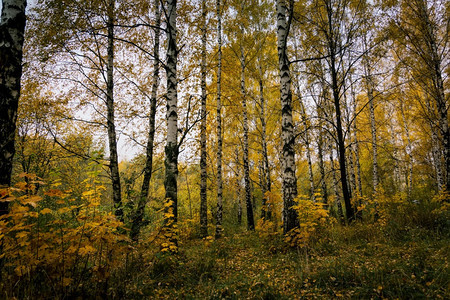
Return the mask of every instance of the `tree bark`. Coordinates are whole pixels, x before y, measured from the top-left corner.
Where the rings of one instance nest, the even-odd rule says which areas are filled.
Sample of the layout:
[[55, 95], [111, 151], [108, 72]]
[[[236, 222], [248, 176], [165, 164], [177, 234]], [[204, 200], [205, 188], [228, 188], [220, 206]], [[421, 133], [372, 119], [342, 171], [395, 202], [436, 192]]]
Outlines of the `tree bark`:
[[206, 87], [206, 47], [207, 41], [206, 18], [207, 11], [206, 8], [206, 0], [202, 0], [202, 25], [201, 32], [202, 30], [201, 45], [201, 115], [200, 138], [200, 146], [201, 150], [200, 159], [200, 226], [200, 236], [203, 238], [208, 235], [207, 220], [207, 161], [206, 138], [206, 129], [207, 115], [206, 106], [207, 102]]
[[[10, 187], [11, 182], [11, 178], [13, 157], [15, 153], [15, 136], [18, 104], [20, 95], [21, 80], [22, 72], [22, 60], [25, 25], [26, 21], [25, 10], [27, 2], [24, 0], [2, 0], [2, 7], [0, 29], [0, 188]], [[8, 213], [8, 202], [0, 202], [0, 216]]]
[[239, 152], [238, 148], [235, 149], [236, 165], [235, 169], [236, 187], [236, 197], [238, 205], [238, 211], [237, 220], [239, 225], [243, 224], [242, 223], [242, 204], [240, 192], [241, 192], [241, 186], [239, 170], [240, 166], [239, 160], [240, 162]]
[[333, 147], [330, 140], [329, 146], [329, 150], [330, 162], [332, 174], [333, 183], [335, 195], [335, 201], [338, 211], [338, 215], [341, 222], [344, 222], [344, 217], [342, 205], [339, 192], [338, 186], [338, 182], [335, 167], [333, 155]]
[[215, 234], [216, 238], [220, 238], [223, 232], [222, 223], [223, 207], [222, 200], [223, 192], [222, 169], [222, 119], [221, 112], [222, 108], [221, 97], [221, 86], [222, 64], [222, 29], [221, 0], [216, 0], [216, 10], [218, 25], [218, 59], [217, 82], [217, 114], [216, 118], [217, 126], [217, 204], [216, 227], [216, 232]]
[[332, 15], [332, 8], [327, 2], [328, 26], [328, 31], [329, 35], [328, 39], [329, 61], [331, 69], [332, 90], [335, 110], [336, 122], [336, 128], [338, 149], [339, 166], [340, 170], [342, 191], [346, 213], [346, 218], [348, 222], [352, 222], [354, 219], [354, 211], [351, 202], [351, 194], [348, 185], [347, 178], [345, 142], [343, 132], [342, 120], [340, 102], [340, 89], [338, 83], [338, 72], [336, 64], [337, 51], [336, 44], [337, 43], [336, 38], [333, 33], [336, 30], [333, 28]]
[[363, 196], [362, 189], [361, 168], [359, 156], [359, 142], [357, 136], [356, 114], [357, 110], [356, 95], [354, 90], [352, 77], [350, 76], [349, 80], [351, 83], [350, 89], [351, 93], [351, 99], [353, 110], [354, 116], [355, 114], [353, 121], [353, 128], [351, 136], [353, 135], [353, 148], [355, 156], [355, 160], [357, 176], [357, 183], [359, 196], [361, 197]]
[[269, 164], [267, 142], [267, 129], [266, 122], [265, 103], [264, 92], [263, 75], [260, 58], [258, 59], [259, 81], [260, 103], [260, 113], [261, 129], [262, 157], [263, 155], [262, 164], [262, 187], [263, 199], [261, 213], [261, 218], [269, 220], [271, 219], [271, 210], [270, 203], [267, 203], [266, 192], [271, 190], [271, 182]]
[[[372, 139], [372, 167], [373, 165], [372, 174], [372, 186], [374, 196], [377, 192], [377, 189], [379, 181], [378, 174], [378, 159], [377, 140], [377, 136], [375, 119], [374, 96], [374, 85], [370, 67], [369, 62], [367, 57], [364, 57], [364, 66], [366, 86], [367, 92], [367, 96], [369, 104], [370, 119], [370, 123]], [[364, 48], [367, 48], [365, 39], [364, 41]]]
[[[165, 179], [164, 183], [165, 189], [165, 197], [166, 201], [171, 201], [172, 205], [165, 206], [166, 210], [167, 214], [172, 207], [173, 217], [173, 222], [177, 222], [178, 213], [177, 212], [177, 188], [178, 166], [178, 153], [179, 151], [177, 141], [178, 126], [177, 103], [177, 53], [176, 36], [177, 32], [176, 23], [176, 0], [168, 0], [166, 12], [167, 16], [167, 60], [166, 64], [167, 88], [167, 110], [166, 114], [167, 130], [167, 136], [165, 150]], [[171, 221], [169, 217], [166, 223]]]
[[276, 0], [277, 26], [277, 35], [278, 45], [277, 45], [279, 65], [280, 87], [282, 116], [281, 133], [282, 146], [281, 161], [282, 184], [283, 204], [283, 231], [286, 233], [298, 226], [298, 216], [295, 210], [292, 208], [295, 204], [294, 200], [297, 195], [297, 184], [295, 158], [295, 151], [294, 146], [295, 140], [293, 128], [292, 111], [292, 101], [291, 78], [287, 53], [287, 41], [289, 29], [286, 19], [286, 5], [284, 0]]
[[324, 152], [323, 131], [319, 125], [319, 134], [317, 143], [318, 149], [319, 168], [321, 181], [320, 179], [321, 192], [323, 203], [326, 205], [328, 202], [328, 191], [326, 181], [325, 171], [324, 160]]
[[413, 165], [412, 148], [412, 144], [410, 135], [409, 128], [404, 111], [403, 104], [404, 103], [400, 101], [400, 108], [402, 119], [403, 126], [407, 139], [406, 152], [408, 156], [408, 172], [407, 189], [407, 193], [409, 198], [411, 197], [413, 180]]
[[109, 167], [111, 175], [115, 213], [116, 217], [122, 222], [124, 219], [122, 203], [120, 177], [118, 165], [117, 142], [115, 124], [114, 92], [114, 25], [115, 21], [114, 17], [115, 11], [115, 0], [109, 0], [107, 9], [108, 13], [107, 28], [108, 33], [107, 36], [108, 41], [107, 48], [107, 68], [106, 66], [107, 80], [106, 84], [107, 92], [107, 125], [109, 149], [110, 150]]
[[157, 102], [157, 92], [159, 84], [159, 75], [160, 65], [159, 58], [160, 36], [161, 16], [159, 4], [160, 0], [154, 0], [155, 16], [155, 25], [154, 29], [155, 37], [153, 53], [154, 58], [153, 69], [153, 79], [150, 103], [149, 126], [149, 133], [146, 150], [146, 160], [144, 170], [144, 175], [139, 199], [138, 203], [131, 228], [130, 236], [133, 240], [137, 240], [141, 227], [144, 214], [144, 209], [147, 201], [149, 190], [149, 184], [152, 176], [154, 139], [155, 135], [155, 122]]
[[[304, 132], [303, 136], [305, 144], [307, 161], [308, 163], [308, 171], [310, 187], [310, 197], [315, 203], [315, 192], [314, 177], [312, 165], [312, 162], [310, 146], [309, 129], [309, 125], [308, 118], [306, 114], [306, 110], [302, 101], [300, 100], [302, 118], [302, 122], [304, 127]], [[299, 91], [298, 90], [299, 94], [299, 98], [301, 96]]]
[[[246, 102], [247, 94], [245, 84], [245, 61], [243, 49], [242, 44], [240, 48], [241, 54], [240, 58], [241, 70], [241, 79], [240, 83], [242, 100], [243, 118], [243, 128], [244, 132], [243, 141], [243, 153], [244, 178], [247, 218], [247, 230], [254, 230], [255, 228], [253, 210], [251, 189], [250, 182], [249, 151], [249, 143], [248, 138], [249, 129], [248, 125], [247, 106], [247, 100]], [[241, 33], [243, 30], [241, 27]]]

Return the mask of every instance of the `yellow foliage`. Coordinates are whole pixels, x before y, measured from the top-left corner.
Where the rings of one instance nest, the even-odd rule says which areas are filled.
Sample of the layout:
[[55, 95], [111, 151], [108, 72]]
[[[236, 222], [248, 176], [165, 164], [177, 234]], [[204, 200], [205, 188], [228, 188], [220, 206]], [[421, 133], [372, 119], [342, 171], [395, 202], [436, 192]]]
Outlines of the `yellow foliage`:
[[128, 245], [128, 237], [120, 233], [119, 228], [123, 226], [112, 214], [99, 210], [97, 205], [100, 201], [102, 188], [92, 186], [86, 203], [82, 205], [69, 205], [69, 201], [64, 199], [70, 195], [70, 191], [47, 190], [44, 194], [49, 198], [52, 208], [40, 208], [41, 197], [32, 194], [34, 189], [30, 184], [17, 184], [15, 189], [0, 189], [0, 194], [10, 202], [10, 209], [9, 213], [0, 217], [0, 238], [3, 247], [2, 256], [5, 263], [2, 271], [4, 276], [12, 282], [16, 282], [19, 276], [41, 276], [43, 271], [57, 288], [63, 289], [71, 286], [73, 282], [79, 282], [81, 274], [90, 274], [90, 281], [105, 281], [110, 272], [96, 272], [95, 270], [105, 270], [113, 267], [117, 268], [123, 264], [124, 258], [132, 249]]
[[175, 216], [173, 212], [174, 210], [173, 206], [174, 202], [170, 199], [166, 199], [166, 201], [164, 204], [164, 223], [157, 238], [158, 238], [158, 242], [160, 246], [160, 253], [170, 253], [174, 254], [178, 253], [178, 241], [179, 231], [177, 226], [174, 221]]
[[299, 226], [293, 229], [286, 234], [285, 241], [287, 243], [292, 247], [298, 247], [302, 248], [307, 247], [310, 241], [314, 236], [316, 232], [319, 228], [327, 223], [329, 219], [329, 215], [327, 210], [323, 208], [323, 204], [318, 202], [314, 202], [309, 200], [307, 196], [301, 196], [295, 199], [295, 201], [297, 204], [292, 207], [298, 213]]

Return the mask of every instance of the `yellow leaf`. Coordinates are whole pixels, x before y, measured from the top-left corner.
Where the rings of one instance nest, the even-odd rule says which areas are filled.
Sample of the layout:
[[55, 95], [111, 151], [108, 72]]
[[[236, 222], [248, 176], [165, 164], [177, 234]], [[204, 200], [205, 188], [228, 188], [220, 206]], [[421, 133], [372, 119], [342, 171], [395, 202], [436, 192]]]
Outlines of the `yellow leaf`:
[[48, 214], [52, 213], [52, 210], [48, 208], [45, 208], [39, 213], [44, 214]]
[[80, 255], [84, 256], [85, 255], [91, 254], [96, 252], [96, 249], [89, 245], [84, 246], [86, 247], [81, 247], [79, 251]]
[[16, 234], [16, 238], [23, 238], [27, 236], [28, 236], [28, 232], [24, 231], [22, 231]]
[[20, 277], [26, 274], [23, 273], [26, 271], [26, 266], [22, 265], [17, 266], [14, 270], [15, 274]]
[[65, 287], [70, 285], [72, 281], [72, 278], [63, 278], [62, 281], [63, 286], [65, 286]]
[[65, 213], [70, 211], [71, 209], [67, 207], [65, 207], [58, 209], [58, 210], [57, 212], [61, 214]]

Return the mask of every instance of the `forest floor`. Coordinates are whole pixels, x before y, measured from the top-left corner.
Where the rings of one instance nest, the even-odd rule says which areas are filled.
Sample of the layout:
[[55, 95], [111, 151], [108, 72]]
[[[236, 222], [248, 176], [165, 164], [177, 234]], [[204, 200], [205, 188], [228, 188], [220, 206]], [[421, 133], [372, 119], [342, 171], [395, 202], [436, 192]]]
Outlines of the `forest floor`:
[[158, 256], [149, 264], [136, 264], [134, 272], [130, 272], [122, 285], [124, 289], [116, 295], [114, 291], [109, 295], [124, 298], [209, 299], [331, 299], [335, 298], [350, 299], [450, 299], [450, 273], [449, 266], [450, 238], [449, 234], [422, 228], [386, 231], [381, 231], [378, 225], [355, 224], [351, 226], [336, 225], [321, 232], [316, 240], [311, 241], [307, 247], [299, 248], [289, 248], [279, 235], [259, 235], [253, 232], [231, 234], [218, 240], [208, 239], [204, 240], [192, 239], [180, 243], [180, 252], [176, 255]]

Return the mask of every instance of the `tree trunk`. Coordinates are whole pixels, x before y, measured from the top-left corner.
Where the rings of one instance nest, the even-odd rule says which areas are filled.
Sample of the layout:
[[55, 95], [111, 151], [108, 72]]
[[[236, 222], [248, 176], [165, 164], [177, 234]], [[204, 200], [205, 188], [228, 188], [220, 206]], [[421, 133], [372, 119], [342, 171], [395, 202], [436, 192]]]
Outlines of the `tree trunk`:
[[113, 198], [115, 210], [115, 214], [118, 220], [123, 221], [124, 219], [121, 195], [121, 185], [118, 165], [117, 142], [115, 124], [114, 92], [114, 79], [113, 75], [114, 69], [114, 28], [115, 0], [109, 0], [108, 5], [108, 14], [107, 27], [108, 33], [107, 40], [108, 38], [107, 51], [107, 67], [106, 71], [107, 75], [107, 103], [107, 126], [110, 155], [109, 162], [109, 167], [111, 174], [113, 193]]
[[153, 53], [154, 57], [153, 72], [153, 79], [150, 103], [149, 128], [149, 133], [146, 150], [146, 160], [144, 170], [144, 176], [141, 188], [141, 192], [131, 228], [130, 236], [133, 240], [137, 240], [139, 234], [144, 213], [144, 209], [147, 201], [149, 190], [149, 185], [152, 175], [153, 154], [155, 131], [155, 123], [157, 100], [157, 93], [159, 82], [159, 72], [160, 66], [159, 57], [160, 35], [161, 17], [159, 5], [159, 0], [154, 0], [155, 12], [155, 37]]
[[277, 48], [278, 52], [279, 64], [280, 88], [282, 116], [281, 133], [282, 146], [281, 161], [282, 184], [283, 204], [283, 231], [286, 233], [298, 226], [298, 216], [295, 210], [292, 208], [295, 204], [294, 200], [297, 195], [297, 180], [295, 172], [296, 168], [295, 161], [295, 151], [294, 147], [295, 139], [293, 130], [292, 109], [291, 75], [290, 76], [289, 62], [287, 54], [287, 41], [289, 29], [286, 20], [286, 5], [284, 0], [276, 0], [277, 24], [277, 35], [278, 43]]
[[432, 148], [432, 156], [433, 158], [436, 175], [437, 188], [440, 191], [444, 189], [444, 176], [442, 170], [441, 151], [440, 151], [438, 134], [434, 125], [432, 121], [430, 121], [431, 140]]
[[432, 76], [434, 94], [438, 115], [438, 121], [442, 142], [442, 150], [444, 167], [441, 173], [446, 180], [439, 190], [447, 189], [445, 190], [450, 191], [450, 135], [448, 121], [448, 109], [447, 105], [443, 79], [442, 78], [442, 61], [438, 50], [436, 33], [430, 17], [430, 12], [427, 6], [427, 1], [423, 0], [419, 2], [419, 7], [418, 12], [423, 20], [425, 26], [424, 31], [425, 39], [431, 55], [431, 63], [426, 63]]
[[338, 215], [342, 223], [344, 221], [344, 217], [342, 205], [339, 192], [338, 186], [338, 182], [335, 167], [333, 155], [333, 148], [330, 140], [329, 146], [329, 150], [330, 162], [332, 173], [333, 182], [335, 195], [335, 201], [338, 211]]
[[264, 94], [263, 75], [260, 58], [258, 59], [259, 81], [260, 103], [260, 110], [261, 131], [262, 154], [263, 158], [262, 163], [262, 187], [263, 199], [261, 213], [261, 218], [269, 220], [271, 219], [271, 211], [270, 203], [267, 203], [266, 192], [271, 190], [271, 182], [269, 164], [267, 144], [267, 131], [266, 124], [265, 101]]
[[166, 12], [167, 14], [167, 60], [166, 64], [167, 88], [167, 110], [166, 114], [167, 130], [167, 136], [165, 150], [165, 179], [164, 183], [165, 189], [165, 201], [171, 201], [172, 205], [165, 206], [165, 213], [168, 213], [171, 207], [173, 216], [165, 220], [167, 225], [171, 223], [173, 217], [173, 222], [177, 222], [177, 187], [178, 165], [178, 151], [177, 136], [178, 130], [177, 99], [177, 53], [176, 36], [177, 32], [176, 23], [176, 0], [168, 0]]
[[351, 83], [350, 89], [351, 91], [351, 99], [353, 110], [354, 115], [353, 124], [353, 147], [355, 156], [355, 160], [357, 176], [357, 183], [359, 195], [361, 197], [363, 196], [362, 189], [361, 168], [359, 156], [359, 142], [357, 136], [356, 114], [357, 110], [356, 97], [355, 92], [353, 86], [353, 81], [351, 75], [350, 76], [349, 80]]
[[[302, 101], [300, 100], [302, 118], [302, 122], [304, 127], [304, 134], [303, 134], [306, 151], [307, 160], [308, 164], [308, 171], [310, 187], [310, 197], [315, 203], [315, 189], [313, 172], [311, 154], [310, 146], [309, 131], [309, 126], [308, 119], [306, 114], [306, 110]], [[301, 100], [300, 93], [298, 90], [299, 94], [298, 95]]]
[[324, 153], [323, 133], [324, 135], [323, 131], [320, 126], [319, 129], [319, 133], [317, 145], [318, 147], [318, 151], [319, 167], [320, 175], [321, 181], [320, 179], [321, 191], [322, 199], [325, 206], [328, 202], [328, 192], [327, 188], [325, 171], [324, 160]]
[[[435, 120], [429, 119], [430, 130], [431, 134], [431, 146], [433, 162], [436, 174], [436, 178], [437, 186], [438, 190], [440, 191], [444, 189], [444, 178], [441, 157], [441, 153], [439, 143], [438, 130]], [[430, 100], [428, 97], [425, 99], [425, 103], [430, 115], [433, 115], [433, 106], [431, 102], [430, 104]]]
[[206, 104], [207, 100], [206, 89], [206, 45], [207, 41], [206, 22], [206, 16], [207, 12], [206, 7], [206, 0], [202, 0], [202, 34], [201, 43], [202, 41], [201, 50], [201, 112], [200, 145], [201, 150], [200, 161], [200, 232], [200, 236], [203, 238], [208, 235], [207, 222], [207, 161], [206, 138], [206, 127], [207, 117]]
[[[24, 40], [24, 34], [26, 19], [25, 14], [26, 0], [3, 0], [2, 7], [0, 29], [0, 188], [10, 187], [11, 182], [12, 164], [15, 151], [15, 134], [18, 104], [20, 95], [20, 82], [22, 74], [22, 52]], [[8, 202], [0, 202], [0, 216], [8, 213]]]
[[235, 149], [236, 165], [235, 173], [236, 183], [236, 197], [238, 205], [238, 213], [237, 218], [239, 226], [240, 225], [242, 224], [242, 204], [240, 192], [241, 192], [241, 183], [239, 171], [240, 165], [239, 160], [240, 160], [238, 147]]
[[402, 117], [403, 127], [404, 128], [407, 139], [406, 152], [408, 156], [408, 172], [407, 189], [407, 193], [409, 198], [411, 197], [413, 180], [413, 165], [412, 148], [412, 144], [410, 135], [409, 128], [404, 112], [403, 104], [400, 100], [400, 109]]
[[[374, 85], [372, 76], [367, 56], [365, 57], [364, 62], [365, 78], [366, 82], [367, 94], [369, 105], [370, 119], [370, 123], [372, 139], [372, 167], [373, 165], [372, 174], [372, 182], [373, 194], [376, 194], [379, 181], [378, 174], [378, 166], [377, 136], [375, 119], [374, 98]], [[366, 44], [364, 48], [367, 48]]]
[[394, 121], [390, 123], [391, 138], [391, 142], [393, 146], [393, 150], [392, 157], [394, 161], [393, 172], [393, 178], [394, 188], [395, 192], [403, 190], [401, 189], [400, 170], [398, 155], [398, 151], [396, 139], [397, 134], [396, 134]]
[[222, 108], [221, 97], [221, 86], [222, 64], [222, 29], [221, 0], [216, 0], [216, 9], [218, 25], [218, 60], [217, 83], [217, 149], [217, 205], [216, 228], [216, 232], [215, 234], [216, 238], [220, 238], [223, 232], [222, 223], [223, 208], [222, 201], [223, 188], [222, 175], [222, 121], [221, 112]]
[[[246, 100], [247, 96], [246, 93], [245, 80], [245, 61], [243, 49], [242, 44], [240, 48], [241, 54], [240, 60], [241, 68], [241, 85], [240, 83], [242, 99], [243, 119], [243, 128], [244, 132], [243, 141], [243, 156], [244, 176], [245, 194], [247, 217], [247, 230], [254, 230], [255, 228], [253, 211], [251, 187], [250, 184], [249, 149], [249, 139], [248, 135], [249, 129], [248, 125], [247, 106]], [[242, 27], [240, 32], [243, 32]]]
[[336, 64], [337, 51], [336, 46], [336, 38], [333, 34], [334, 30], [332, 22], [332, 9], [330, 5], [327, 5], [328, 23], [328, 31], [330, 35], [328, 39], [329, 61], [331, 69], [332, 90], [336, 117], [336, 128], [338, 149], [339, 166], [340, 170], [342, 191], [346, 212], [347, 221], [350, 222], [354, 220], [354, 211], [351, 202], [351, 194], [349, 190], [347, 179], [346, 158], [346, 151], [345, 142], [343, 134], [342, 120], [340, 102], [340, 89], [338, 83], [338, 72]]

